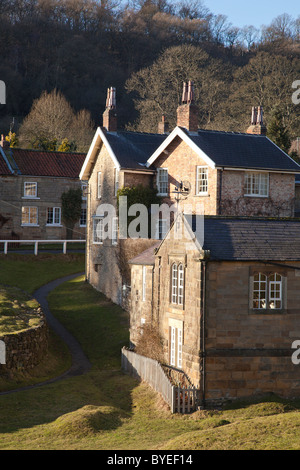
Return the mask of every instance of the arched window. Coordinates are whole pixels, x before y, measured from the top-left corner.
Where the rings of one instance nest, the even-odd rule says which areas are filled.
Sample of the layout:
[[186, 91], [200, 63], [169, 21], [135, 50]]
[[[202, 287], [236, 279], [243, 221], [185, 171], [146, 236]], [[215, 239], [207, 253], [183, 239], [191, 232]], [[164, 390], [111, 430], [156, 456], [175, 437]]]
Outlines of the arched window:
[[178, 295], [177, 288], [178, 276], [178, 272], [177, 265], [174, 263], [172, 266], [172, 302], [173, 304], [177, 304]]
[[179, 305], [183, 305], [184, 289], [184, 269], [183, 264], [180, 264], [178, 267], [178, 303]]
[[183, 305], [184, 299], [184, 267], [182, 263], [178, 265], [175, 263], [172, 264], [171, 273], [171, 287], [172, 285], [171, 294], [171, 300], [172, 304]]

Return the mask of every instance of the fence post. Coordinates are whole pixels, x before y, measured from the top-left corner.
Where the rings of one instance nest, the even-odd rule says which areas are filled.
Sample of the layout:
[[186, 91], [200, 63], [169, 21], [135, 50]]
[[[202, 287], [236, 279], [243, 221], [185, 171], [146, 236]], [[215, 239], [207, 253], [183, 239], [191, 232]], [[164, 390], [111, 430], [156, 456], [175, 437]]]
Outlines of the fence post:
[[172, 385], [171, 402], [171, 409], [172, 413], [175, 413], [175, 389], [174, 391], [175, 387], [173, 386]]
[[65, 240], [63, 243], [63, 253], [66, 254], [67, 248], [67, 243]]
[[8, 243], [6, 240], [4, 243], [4, 254], [7, 254], [8, 247]]
[[38, 253], [38, 241], [35, 241], [34, 246], [34, 254], [37, 255]]

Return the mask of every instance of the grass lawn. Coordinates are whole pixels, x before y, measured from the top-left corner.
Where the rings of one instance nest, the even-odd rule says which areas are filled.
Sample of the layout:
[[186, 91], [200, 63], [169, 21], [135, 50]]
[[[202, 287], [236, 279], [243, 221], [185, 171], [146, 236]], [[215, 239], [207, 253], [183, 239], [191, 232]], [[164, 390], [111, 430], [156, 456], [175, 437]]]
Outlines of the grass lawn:
[[47, 283], [57, 278], [66, 276], [70, 274], [84, 272], [85, 268], [85, 254], [40, 254], [36, 256], [33, 255], [11, 254], [6, 255], [0, 254], [0, 284], [5, 284], [21, 288], [31, 294], [38, 288]]
[[[235, 404], [223, 410], [198, 411], [188, 416], [172, 415], [160, 397], [147, 386], [122, 373], [120, 369], [120, 348], [128, 343], [128, 315], [121, 309], [111, 303], [80, 277], [62, 285], [51, 293], [48, 300], [53, 313], [78, 339], [92, 363], [92, 368], [88, 374], [67, 379], [26, 391], [0, 396], [0, 450], [10, 449], [85, 450], [176, 450], [279, 449], [300, 449], [300, 402], [288, 402], [273, 396], [267, 397], [263, 400]], [[58, 347], [56, 354], [60, 358], [65, 352]]]

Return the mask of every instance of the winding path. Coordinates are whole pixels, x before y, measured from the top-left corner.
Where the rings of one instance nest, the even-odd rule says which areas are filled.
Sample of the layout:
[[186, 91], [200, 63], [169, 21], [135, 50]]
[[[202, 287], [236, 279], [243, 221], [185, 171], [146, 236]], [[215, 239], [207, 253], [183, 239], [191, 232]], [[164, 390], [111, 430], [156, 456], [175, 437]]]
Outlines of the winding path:
[[34, 388], [49, 384], [65, 378], [84, 374], [90, 370], [91, 364], [85, 355], [76, 339], [64, 328], [52, 314], [47, 301], [47, 297], [50, 292], [61, 284], [84, 274], [85, 273], [77, 273], [57, 279], [43, 286], [34, 292], [33, 297], [39, 302], [46, 317], [48, 325], [53, 329], [53, 331], [59, 335], [69, 348], [72, 358], [72, 364], [69, 370], [59, 376], [40, 383], [4, 392], [0, 392], [1, 395], [17, 392]]

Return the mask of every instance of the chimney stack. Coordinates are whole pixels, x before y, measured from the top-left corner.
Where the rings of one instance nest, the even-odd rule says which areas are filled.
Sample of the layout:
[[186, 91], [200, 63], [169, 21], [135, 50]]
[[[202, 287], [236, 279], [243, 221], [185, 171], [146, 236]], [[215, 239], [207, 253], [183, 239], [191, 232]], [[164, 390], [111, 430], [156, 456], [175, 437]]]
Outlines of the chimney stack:
[[160, 134], [164, 134], [168, 132], [169, 128], [168, 122], [166, 120], [165, 116], [163, 115], [161, 120], [158, 125], [158, 133]]
[[267, 131], [266, 127], [263, 122], [263, 109], [262, 105], [257, 107], [252, 107], [251, 124], [247, 131], [248, 134], [265, 135]]
[[188, 83], [184, 82], [183, 85], [182, 101], [180, 106], [177, 109], [177, 126], [183, 127], [189, 131], [194, 132], [198, 132], [198, 109], [195, 103], [194, 83], [190, 80]]
[[117, 123], [116, 102], [116, 89], [112, 87], [107, 89], [107, 93], [106, 104], [106, 108], [103, 114], [103, 127], [109, 132], [116, 132], [117, 130]]

